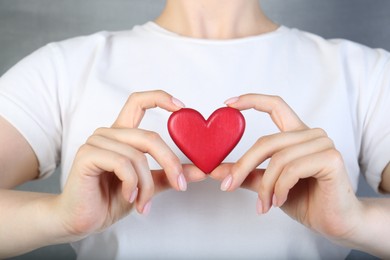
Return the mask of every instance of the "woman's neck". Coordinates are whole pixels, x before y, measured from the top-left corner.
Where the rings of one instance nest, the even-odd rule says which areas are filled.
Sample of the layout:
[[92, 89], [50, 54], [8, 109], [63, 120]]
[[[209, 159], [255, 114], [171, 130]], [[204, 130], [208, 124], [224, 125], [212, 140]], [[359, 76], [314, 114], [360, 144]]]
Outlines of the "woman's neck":
[[265, 33], [276, 30], [278, 26], [265, 16], [261, 9], [258, 0], [167, 0], [165, 8], [160, 16], [156, 19], [156, 23], [168, 30], [187, 37], [211, 39], [229, 39], [246, 37]]

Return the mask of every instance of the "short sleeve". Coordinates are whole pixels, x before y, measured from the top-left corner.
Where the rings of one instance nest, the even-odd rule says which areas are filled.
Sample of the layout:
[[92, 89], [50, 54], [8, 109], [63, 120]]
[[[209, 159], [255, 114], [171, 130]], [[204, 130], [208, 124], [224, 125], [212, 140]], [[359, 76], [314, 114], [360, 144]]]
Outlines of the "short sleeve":
[[374, 63], [374, 69], [369, 71], [367, 84], [361, 94], [360, 110], [363, 111], [362, 106], [365, 112], [361, 114], [362, 130], [362, 138], [360, 156], [360, 162], [362, 171], [371, 187], [378, 191], [382, 173], [387, 164], [390, 162], [390, 54], [382, 50], [377, 50], [376, 54], [377, 58]]
[[12, 124], [26, 139], [34, 151], [38, 159], [41, 178], [50, 175], [56, 168], [59, 162], [62, 132], [61, 121], [60, 97], [61, 71], [58, 60], [60, 55], [57, 52], [54, 44], [50, 44], [36, 51], [22, 60], [7, 72], [0, 79], [0, 115]]

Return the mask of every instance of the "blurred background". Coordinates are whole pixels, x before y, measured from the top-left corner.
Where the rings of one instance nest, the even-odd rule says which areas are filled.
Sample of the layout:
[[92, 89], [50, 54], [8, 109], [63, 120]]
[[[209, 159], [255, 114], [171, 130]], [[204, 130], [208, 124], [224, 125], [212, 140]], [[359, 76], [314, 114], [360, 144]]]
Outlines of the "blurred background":
[[[161, 0], [49, 0], [0, 0], [0, 76], [23, 57], [49, 42], [61, 40], [75, 36], [89, 34], [104, 30], [127, 30], [138, 24], [142, 24], [155, 18], [161, 11], [166, 1]], [[290, 27], [294, 27], [321, 35], [326, 38], [344, 38], [376, 48], [390, 49], [390, 0], [262, 0], [261, 3], [266, 12], [275, 22]], [[77, 259], [70, 245], [58, 245], [46, 247], [12, 259]], [[40, 191], [59, 193], [59, 170], [47, 180], [36, 181], [17, 187], [22, 190]], [[377, 196], [361, 177], [358, 194], [362, 196]], [[375, 257], [354, 250], [347, 259], [376, 259]]]

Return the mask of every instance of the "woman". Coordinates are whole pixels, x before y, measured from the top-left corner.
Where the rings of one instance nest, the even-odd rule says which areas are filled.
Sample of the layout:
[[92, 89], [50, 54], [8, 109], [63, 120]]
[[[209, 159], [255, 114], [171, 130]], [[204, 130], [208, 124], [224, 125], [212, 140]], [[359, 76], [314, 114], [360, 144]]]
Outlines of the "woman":
[[[389, 199], [362, 200], [354, 196], [359, 172], [364, 172], [372, 185], [384, 191], [390, 191], [389, 163], [390, 125], [384, 117], [389, 108], [389, 54], [345, 41], [327, 41], [317, 36], [275, 24], [266, 17], [256, 0], [168, 0], [165, 9], [155, 21], [121, 33], [100, 33], [48, 45], [26, 58], [1, 78], [0, 93], [1, 187], [0, 206], [2, 210], [0, 240], [2, 257], [18, 254], [49, 244], [72, 242], [80, 259], [182, 258], [344, 258], [348, 253], [349, 248], [356, 248], [385, 258], [390, 255], [388, 242], [379, 239], [390, 233], [387, 223], [390, 212]], [[210, 174], [211, 179], [187, 161], [168, 136], [166, 126], [167, 116], [185, 106], [180, 100], [207, 116], [224, 103], [243, 112], [248, 123], [243, 139], [225, 161]], [[23, 182], [50, 174], [61, 161], [63, 192], [58, 195], [20, 192], [5, 190]]]

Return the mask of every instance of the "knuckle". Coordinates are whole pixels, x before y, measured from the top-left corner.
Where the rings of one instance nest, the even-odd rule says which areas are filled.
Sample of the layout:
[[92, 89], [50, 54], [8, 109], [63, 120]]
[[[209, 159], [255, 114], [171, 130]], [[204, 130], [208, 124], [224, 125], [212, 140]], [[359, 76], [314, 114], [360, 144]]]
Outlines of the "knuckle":
[[162, 139], [161, 138], [159, 134], [155, 132], [151, 131], [146, 131], [144, 132], [146, 140], [150, 143], [152, 144], [161, 142]]
[[271, 158], [270, 163], [272, 167], [277, 167], [279, 165], [283, 164], [283, 163], [286, 159], [286, 154], [282, 151], [280, 152], [278, 152], [272, 155]]
[[[275, 183], [277, 179], [277, 176], [271, 175], [273, 174], [268, 171], [266, 169], [266, 171], [261, 181], [259, 186], [260, 188], [264, 193], [265, 194], [269, 194], [273, 189]], [[271, 166], [267, 166], [269, 167]], [[270, 168], [266, 168], [268, 169]]]
[[101, 127], [97, 128], [94, 132], [93, 135], [104, 135], [104, 134], [107, 130], [109, 128], [105, 127]]
[[116, 163], [117, 167], [119, 167], [121, 169], [132, 169], [133, 167], [132, 168], [132, 163], [130, 159], [125, 156], [121, 155], [117, 155], [119, 156], [116, 159]]
[[147, 199], [152, 197], [154, 193], [155, 188], [153, 183], [144, 183], [141, 188], [141, 191], [146, 198]]
[[129, 174], [129, 178], [128, 180], [133, 186], [134, 184], [134, 188], [137, 187], [138, 180], [138, 176], [135, 174], [131, 174], [130, 176]]
[[98, 144], [105, 140], [104, 139], [103, 135], [98, 134], [98, 135], [96, 134], [92, 134], [94, 135], [89, 136], [86, 141], [85, 143], [90, 145], [93, 146], [100, 145]]
[[261, 137], [257, 139], [256, 144], [256, 146], [263, 146], [269, 142], [271, 138], [271, 136], [261, 136]]
[[125, 104], [125, 108], [126, 107], [138, 106], [139, 100], [141, 99], [142, 93], [143, 92], [134, 92], [130, 94]]
[[168, 163], [169, 165], [176, 166], [180, 164], [180, 162], [179, 158], [172, 153], [170, 152], [165, 152], [163, 156]]
[[134, 92], [130, 94], [127, 101], [129, 103], [133, 102], [135, 100], [139, 99], [139, 98], [141, 94], [140, 92]]
[[264, 180], [260, 182], [259, 187], [259, 191], [258, 193], [262, 196], [264, 196], [268, 194], [270, 190], [269, 186]]
[[275, 194], [279, 194], [286, 190], [287, 189], [289, 189], [289, 187], [288, 187], [286, 182], [281, 180], [279, 181], [275, 184], [274, 192]]
[[231, 172], [235, 175], [239, 174], [240, 173], [242, 168], [243, 168], [244, 164], [242, 161], [243, 160], [238, 160], [232, 167]]
[[297, 174], [299, 171], [299, 165], [295, 163], [291, 163], [287, 164], [284, 168], [282, 173], [275, 185], [275, 191], [279, 192], [283, 190], [292, 188], [291, 185], [295, 185], [295, 183], [297, 183], [299, 178]]
[[136, 152], [132, 155], [132, 159], [135, 163], [140, 164], [147, 164], [147, 159], [145, 155], [146, 154], [144, 154], [140, 152]]
[[282, 177], [288, 176], [297, 172], [298, 170], [299, 172], [299, 166], [298, 164], [294, 162], [289, 162], [291, 163], [288, 163], [284, 166], [282, 174]]
[[179, 171], [180, 163], [179, 159], [175, 156], [174, 157], [171, 153], [164, 155], [165, 164], [166, 164], [164, 168], [165, 168], [167, 172], [177, 172]]
[[321, 137], [318, 139], [322, 144], [323, 142], [323, 146], [330, 148], [333, 148], [334, 147], [334, 143], [333, 140], [327, 137], [323, 137], [325, 136]]
[[310, 130], [314, 132], [316, 136], [321, 136], [326, 137], [328, 136], [326, 131], [324, 129], [320, 128], [313, 128]]
[[154, 94], [160, 96], [167, 95], [167, 93], [165, 91], [161, 90], [156, 90], [155, 89]]
[[338, 150], [334, 149], [329, 149], [327, 152], [327, 159], [330, 163], [330, 164], [335, 166], [339, 166], [344, 164], [342, 155], [341, 154]]
[[275, 108], [276, 107], [282, 106], [286, 104], [283, 98], [277, 95], [273, 95], [272, 97]]
[[282, 181], [277, 181], [279, 182], [275, 183], [274, 192], [274, 194], [278, 194], [281, 190], [283, 190], [284, 187], [282, 186], [284, 186]]
[[94, 134], [94, 135], [89, 136], [86, 141], [86, 144], [94, 144], [97, 140], [96, 139], [98, 138], [97, 135]]
[[81, 145], [78, 150], [77, 153], [80, 156], [86, 155], [86, 154], [90, 153], [92, 146], [87, 143], [82, 145]]

